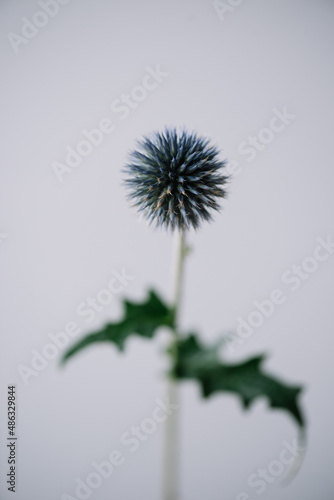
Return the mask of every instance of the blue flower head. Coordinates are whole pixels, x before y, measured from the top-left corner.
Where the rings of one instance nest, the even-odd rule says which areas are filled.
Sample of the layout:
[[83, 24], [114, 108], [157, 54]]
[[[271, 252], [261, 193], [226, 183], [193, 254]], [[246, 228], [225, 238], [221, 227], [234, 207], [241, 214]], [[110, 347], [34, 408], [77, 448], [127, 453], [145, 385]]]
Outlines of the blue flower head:
[[220, 209], [217, 199], [226, 197], [225, 185], [228, 179], [220, 170], [227, 164], [219, 158], [219, 152], [215, 147], [210, 145], [208, 139], [200, 137], [195, 133], [179, 132], [175, 129], [166, 129], [162, 132], [155, 132], [148, 137], [146, 136], [137, 143], [137, 148], [130, 153], [130, 159], [124, 170], [128, 176], [125, 180], [125, 184], [128, 189], [128, 197], [149, 222], [153, 223], [157, 226], [173, 230], [177, 229], [183, 231], [192, 227], [196, 229], [203, 220], [208, 221], [212, 220], [212, 212]]

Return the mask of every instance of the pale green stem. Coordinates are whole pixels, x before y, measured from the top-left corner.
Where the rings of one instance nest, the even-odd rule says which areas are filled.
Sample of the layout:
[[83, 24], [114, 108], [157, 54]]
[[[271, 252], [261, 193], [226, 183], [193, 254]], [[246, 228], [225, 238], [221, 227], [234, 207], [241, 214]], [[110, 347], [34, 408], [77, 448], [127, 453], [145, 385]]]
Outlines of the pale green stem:
[[[170, 375], [167, 381], [167, 397], [172, 404], [178, 405], [178, 409], [168, 416], [165, 426], [164, 464], [163, 491], [163, 500], [178, 500], [179, 466], [179, 419], [180, 403], [178, 382]], [[172, 305], [174, 316], [174, 328], [172, 333], [173, 338], [170, 349], [172, 364], [176, 363], [177, 357], [177, 342], [179, 337], [178, 326], [182, 291], [184, 260], [186, 253], [185, 233], [181, 232], [176, 232], [175, 237], [175, 245], [173, 291], [173, 300]]]

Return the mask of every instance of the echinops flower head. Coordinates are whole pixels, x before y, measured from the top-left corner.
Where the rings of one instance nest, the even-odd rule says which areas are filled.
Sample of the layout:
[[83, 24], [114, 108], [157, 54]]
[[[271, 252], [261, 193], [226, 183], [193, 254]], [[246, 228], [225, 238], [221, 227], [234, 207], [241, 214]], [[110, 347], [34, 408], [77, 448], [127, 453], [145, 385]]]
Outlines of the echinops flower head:
[[137, 148], [130, 153], [129, 161], [125, 168], [127, 175], [125, 182], [128, 192], [128, 197], [149, 222], [166, 229], [185, 231], [191, 228], [197, 229], [202, 221], [210, 221], [212, 217], [212, 212], [220, 210], [219, 199], [226, 197], [225, 185], [229, 177], [221, 173], [226, 163], [219, 158], [219, 152], [215, 146], [210, 145], [208, 139], [200, 137], [194, 133], [167, 128], [162, 132], [155, 132], [138, 141]]

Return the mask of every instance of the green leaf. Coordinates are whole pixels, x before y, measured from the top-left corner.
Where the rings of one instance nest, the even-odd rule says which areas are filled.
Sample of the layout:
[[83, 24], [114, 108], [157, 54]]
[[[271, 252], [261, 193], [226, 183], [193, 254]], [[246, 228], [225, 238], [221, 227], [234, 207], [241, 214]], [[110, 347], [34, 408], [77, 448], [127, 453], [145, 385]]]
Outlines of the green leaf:
[[262, 366], [265, 356], [261, 355], [237, 364], [224, 364], [219, 357], [219, 344], [211, 348], [203, 347], [194, 334], [178, 341], [178, 359], [174, 367], [174, 376], [180, 379], [195, 379], [200, 383], [204, 397], [208, 397], [215, 392], [224, 391], [235, 393], [240, 397], [244, 408], [248, 408], [257, 397], [267, 397], [270, 407], [279, 408], [289, 413], [298, 423], [302, 428], [305, 424], [303, 415], [298, 402], [298, 398], [302, 390], [301, 387], [287, 385], [262, 371]]
[[90, 334], [80, 340], [69, 349], [62, 358], [63, 363], [79, 351], [91, 344], [99, 342], [113, 342], [120, 350], [124, 350], [124, 343], [131, 334], [136, 334], [142, 337], [148, 338], [152, 338], [157, 328], [162, 326], [173, 327], [173, 316], [171, 310], [166, 306], [155, 292], [151, 289], [148, 299], [142, 303], [135, 303], [124, 300], [125, 313], [124, 317], [121, 321], [114, 323], [109, 323], [101, 330], [95, 333]]

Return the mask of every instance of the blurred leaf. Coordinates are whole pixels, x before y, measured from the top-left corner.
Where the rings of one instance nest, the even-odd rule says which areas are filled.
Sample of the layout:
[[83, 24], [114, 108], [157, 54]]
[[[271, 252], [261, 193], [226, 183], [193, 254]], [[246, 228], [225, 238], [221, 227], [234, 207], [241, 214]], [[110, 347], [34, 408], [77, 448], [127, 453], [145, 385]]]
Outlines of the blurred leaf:
[[178, 360], [174, 367], [174, 375], [180, 379], [195, 379], [200, 383], [204, 398], [218, 391], [233, 392], [240, 397], [244, 408], [248, 408], [255, 399], [263, 396], [268, 398], [269, 405], [273, 408], [279, 408], [291, 414], [302, 428], [304, 425], [304, 418], [298, 403], [298, 397], [303, 388], [286, 385], [273, 377], [264, 373], [261, 366], [265, 358], [263, 355], [258, 356], [237, 364], [224, 364], [219, 357], [219, 344], [211, 348], [203, 347], [194, 334], [178, 341]]
[[148, 299], [142, 303], [135, 303], [124, 300], [125, 313], [123, 320], [115, 323], [109, 323], [101, 330], [95, 333], [90, 334], [80, 340], [66, 352], [62, 359], [63, 363], [79, 351], [91, 344], [99, 342], [113, 342], [120, 350], [124, 350], [124, 343], [131, 334], [136, 334], [142, 337], [148, 338], [152, 338], [157, 328], [162, 326], [173, 327], [173, 321], [172, 313], [155, 292], [151, 289]]

